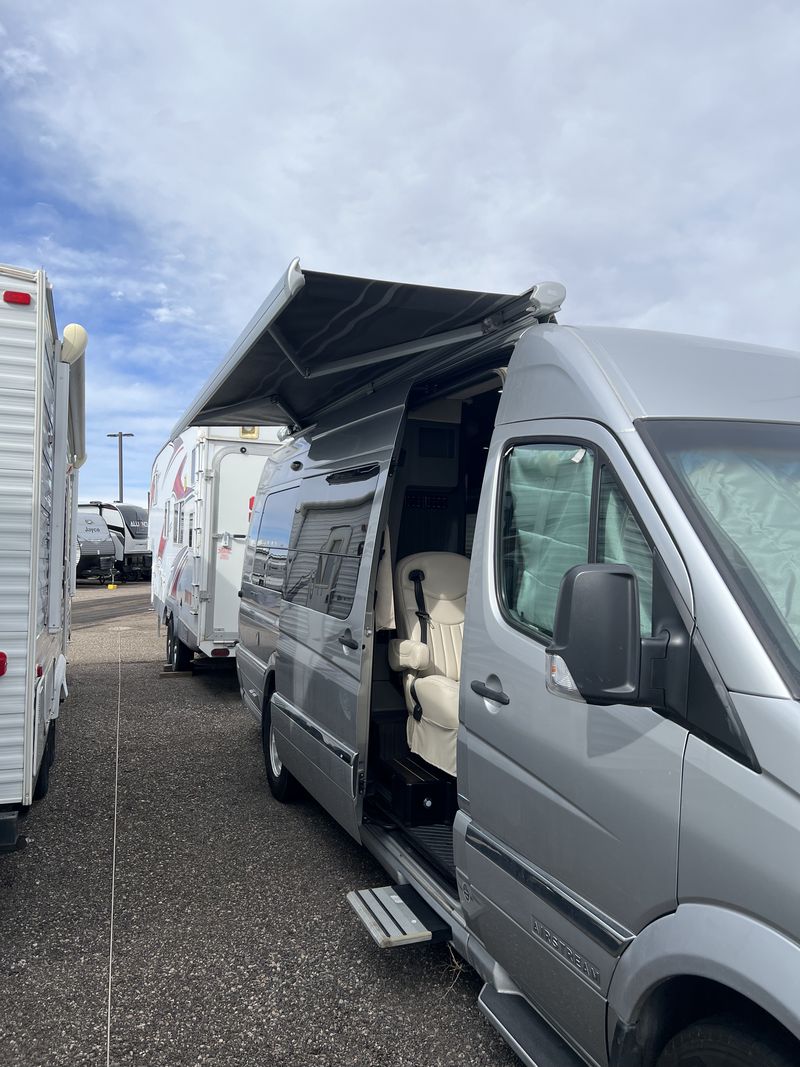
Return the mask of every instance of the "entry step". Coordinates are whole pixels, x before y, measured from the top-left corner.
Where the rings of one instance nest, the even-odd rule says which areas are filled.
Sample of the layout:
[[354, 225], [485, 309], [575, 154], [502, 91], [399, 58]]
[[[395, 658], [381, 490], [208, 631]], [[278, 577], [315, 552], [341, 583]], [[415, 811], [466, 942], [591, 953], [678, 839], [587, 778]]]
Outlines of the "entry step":
[[584, 1062], [526, 1001], [521, 995], [501, 993], [487, 983], [482, 988], [478, 1001], [481, 1011], [504, 1038], [527, 1067], [580, 1067]]
[[424, 942], [432, 943], [449, 940], [451, 936], [450, 928], [420, 896], [413, 888], [407, 885], [398, 885], [349, 892], [346, 898], [376, 943], [381, 948], [401, 947]]

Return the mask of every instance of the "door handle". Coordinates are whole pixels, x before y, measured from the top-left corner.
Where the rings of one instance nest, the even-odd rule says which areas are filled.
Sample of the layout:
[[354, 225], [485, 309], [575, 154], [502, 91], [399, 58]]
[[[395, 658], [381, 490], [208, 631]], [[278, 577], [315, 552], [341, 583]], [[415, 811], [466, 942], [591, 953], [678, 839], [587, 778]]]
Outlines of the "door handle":
[[487, 686], [478, 680], [473, 680], [470, 684], [471, 690], [480, 696], [505, 706], [510, 703], [510, 698], [505, 692], [492, 689]]
[[344, 646], [353, 650], [359, 649], [359, 643], [353, 639], [351, 631], [348, 629], [338, 636], [338, 641]]

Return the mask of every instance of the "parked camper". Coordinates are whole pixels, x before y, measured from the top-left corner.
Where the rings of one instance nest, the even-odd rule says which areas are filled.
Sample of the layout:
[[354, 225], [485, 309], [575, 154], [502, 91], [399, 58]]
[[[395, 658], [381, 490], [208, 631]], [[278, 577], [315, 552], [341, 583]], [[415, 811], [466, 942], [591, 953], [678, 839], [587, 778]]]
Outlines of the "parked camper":
[[167, 660], [176, 669], [186, 669], [193, 653], [222, 658], [232, 656], [237, 638], [238, 599], [245, 542], [253, 501], [265, 460], [278, 442], [275, 429], [256, 426], [187, 428], [164, 447], [154, 462], [151, 481], [149, 523], [153, 559], [152, 600], [159, 622], [167, 626]]
[[95, 514], [78, 514], [76, 520], [77, 553], [75, 578], [88, 579], [96, 578], [103, 582], [109, 582], [113, 580], [116, 560], [115, 543], [103, 518]]
[[800, 355], [750, 346], [634, 330], [573, 328], [555, 323], [564, 290], [545, 284], [517, 297], [399, 285], [304, 272], [295, 262], [179, 426], [230, 416], [291, 423], [294, 433], [268, 461], [256, 497], [244, 561], [237, 663], [243, 700], [260, 724], [267, 778], [274, 796], [287, 801], [300, 783], [384, 866], [393, 884], [350, 893], [350, 903], [382, 948], [444, 938], [482, 975], [480, 1007], [525, 1063], [676, 1067], [800, 1063], [800, 911], [800, 427], [796, 400]]
[[135, 580], [150, 579], [152, 558], [148, 543], [148, 513], [146, 508], [132, 504], [91, 501], [79, 505], [79, 512], [84, 515], [100, 515], [110, 530], [115, 547], [116, 562], [115, 567], [116, 576], [122, 580]]
[[66, 657], [75, 561], [75, 510], [78, 470], [85, 458], [84, 427], [84, 360], [87, 333], [78, 325], [66, 326], [62, 341], [58, 338], [52, 292], [44, 272], [0, 266], [0, 483], [0, 817], [0, 851], [13, 850], [21, 842], [19, 820], [33, 800], [43, 797], [48, 789], [55, 748], [55, 730], [62, 696], [66, 696]]

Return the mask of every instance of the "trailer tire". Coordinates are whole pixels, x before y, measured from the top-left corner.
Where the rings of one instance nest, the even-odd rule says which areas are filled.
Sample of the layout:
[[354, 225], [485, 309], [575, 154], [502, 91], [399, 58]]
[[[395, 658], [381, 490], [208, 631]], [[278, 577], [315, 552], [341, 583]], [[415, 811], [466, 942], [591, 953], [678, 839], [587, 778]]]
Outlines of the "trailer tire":
[[191, 651], [182, 640], [173, 634], [172, 651], [172, 661], [173, 672], [185, 671], [189, 669], [193, 655]]
[[173, 628], [172, 619], [170, 616], [167, 621], [166, 634], [166, 661], [170, 666], [172, 663], [173, 649]]
[[271, 718], [271, 700], [268, 699], [262, 715], [262, 748], [268, 785], [271, 793], [279, 802], [286, 803], [296, 799], [300, 792], [300, 785], [280, 760], [277, 752]]
[[50, 772], [54, 761], [55, 745], [55, 724], [52, 720], [49, 725], [47, 738], [33, 795], [34, 802], [42, 799], [47, 795], [50, 785]]

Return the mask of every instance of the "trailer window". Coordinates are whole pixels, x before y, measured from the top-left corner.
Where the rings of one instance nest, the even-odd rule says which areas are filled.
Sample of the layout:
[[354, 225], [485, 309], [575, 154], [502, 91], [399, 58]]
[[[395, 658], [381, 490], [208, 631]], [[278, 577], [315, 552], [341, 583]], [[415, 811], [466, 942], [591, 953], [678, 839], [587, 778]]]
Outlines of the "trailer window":
[[172, 533], [172, 538], [173, 542], [178, 542], [179, 513], [179, 509], [180, 507], [178, 502], [174, 503]]

